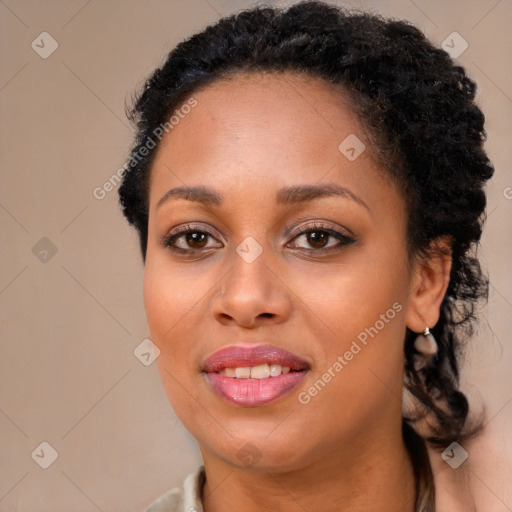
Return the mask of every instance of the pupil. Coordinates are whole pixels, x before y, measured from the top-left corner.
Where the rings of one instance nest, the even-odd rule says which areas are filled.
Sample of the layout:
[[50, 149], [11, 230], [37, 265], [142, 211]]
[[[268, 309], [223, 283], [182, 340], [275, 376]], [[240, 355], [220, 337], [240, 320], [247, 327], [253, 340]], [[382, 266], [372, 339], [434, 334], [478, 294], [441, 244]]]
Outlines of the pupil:
[[327, 242], [328, 238], [328, 234], [324, 232], [310, 232], [308, 235], [308, 241], [310, 245], [316, 248], [320, 248], [325, 246]]
[[203, 233], [190, 233], [186, 235], [187, 244], [195, 248], [200, 248], [205, 246], [207, 238], [205, 234]]

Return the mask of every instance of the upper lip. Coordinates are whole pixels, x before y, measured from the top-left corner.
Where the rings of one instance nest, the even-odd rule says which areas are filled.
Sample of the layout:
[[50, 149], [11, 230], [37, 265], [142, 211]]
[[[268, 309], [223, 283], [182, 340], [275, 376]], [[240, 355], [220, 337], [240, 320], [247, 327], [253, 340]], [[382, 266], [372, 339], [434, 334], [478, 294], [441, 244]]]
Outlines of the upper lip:
[[282, 366], [287, 366], [297, 371], [309, 369], [308, 363], [303, 359], [296, 355], [285, 350], [271, 345], [266, 344], [253, 346], [234, 345], [226, 346], [218, 350], [206, 359], [203, 367], [203, 371], [210, 373], [218, 372], [225, 368], [250, 367], [265, 364], [278, 364]]

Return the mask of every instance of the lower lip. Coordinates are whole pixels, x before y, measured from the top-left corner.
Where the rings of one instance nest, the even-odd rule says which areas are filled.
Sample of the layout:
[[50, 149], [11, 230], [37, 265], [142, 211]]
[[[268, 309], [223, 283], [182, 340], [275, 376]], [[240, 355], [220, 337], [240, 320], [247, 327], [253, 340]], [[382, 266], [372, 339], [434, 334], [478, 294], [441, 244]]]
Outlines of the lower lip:
[[229, 377], [216, 373], [206, 373], [208, 380], [214, 391], [227, 401], [233, 404], [245, 407], [257, 407], [271, 403], [289, 394], [302, 380], [308, 371], [299, 371], [280, 375], [276, 377], [270, 377], [263, 379], [240, 379]]

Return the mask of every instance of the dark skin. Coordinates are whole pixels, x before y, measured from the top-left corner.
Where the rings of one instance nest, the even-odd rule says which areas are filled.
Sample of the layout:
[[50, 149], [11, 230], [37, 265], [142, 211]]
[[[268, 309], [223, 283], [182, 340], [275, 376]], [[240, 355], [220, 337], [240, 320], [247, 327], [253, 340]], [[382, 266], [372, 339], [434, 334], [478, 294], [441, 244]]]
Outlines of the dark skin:
[[[202, 498], [205, 512], [232, 510], [391, 512], [414, 512], [414, 473], [401, 434], [401, 405], [405, 328], [420, 332], [438, 321], [440, 305], [449, 281], [450, 257], [411, 259], [407, 251], [405, 203], [401, 192], [371, 157], [370, 144], [360, 122], [341, 94], [318, 80], [291, 74], [252, 74], [215, 83], [194, 94], [198, 104], [163, 140], [152, 169], [148, 245], [144, 276], [144, 302], [152, 338], [162, 351], [157, 363], [170, 404], [201, 447], [207, 478]], [[275, 402], [259, 407], [236, 407], [215, 395], [201, 371], [201, 364], [216, 350], [244, 339], [244, 343], [269, 343], [299, 355], [309, 363], [309, 371], [299, 389]], [[312, 386], [367, 326], [372, 326], [396, 303], [401, 309], [319, 394], [305, 405], [296, 395]], [[344, 188], [345, 195], [325, 195], [290, 205], [277, 202], [278, 191], [287, 186], [329, 184]], [[170, 189], [185, 186], [204, 186], [223, 196], [222, 205], [175, 196], [157, 204]], [[354, 133], [368, 148], [352, 162], [338, 150], [339, 143]], [[262, 246], [262, 254], [249, 265], [234, 249], [250, 235]], [[249, 441], [262, 456], [255, 466], [247, 467], [236, 454]], [[169, 248], [162, 239], [185, 224], [195, 233], [174, 240]]]

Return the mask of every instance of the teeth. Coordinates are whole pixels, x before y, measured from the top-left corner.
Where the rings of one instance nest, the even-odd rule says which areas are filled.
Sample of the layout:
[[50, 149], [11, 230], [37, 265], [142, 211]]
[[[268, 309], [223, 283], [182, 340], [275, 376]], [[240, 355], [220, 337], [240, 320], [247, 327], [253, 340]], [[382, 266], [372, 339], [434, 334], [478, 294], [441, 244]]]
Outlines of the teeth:
[[282, 371], [282, 366], [277, 364], [275, 365], [270, 366], [270, 376], [275, 377], [280, 375]]
[[262, 364], [264, 365], [255, 366], [251, 368], [251, 372], [250, 374], [251, 378], [256, 379], [263, 379], [269, 377], [270, 373], [270, 369], [268, 364]]
[[235, 377], [238, 378], [250, 378], [251, 372], [251, 368], [249, 367], [238, 367], [240, 368], [235, 368]]
[[282, 374], [290, 373], [290, 367], [277, 364], [271, 365], [263, 364], [258, 366], [250, 367], [224, 368], [219, 373], [219, 374], [240, 379], [246, 379], [250, 378], [255, 379], [264, 379], [270, 377], [276, 377]]

